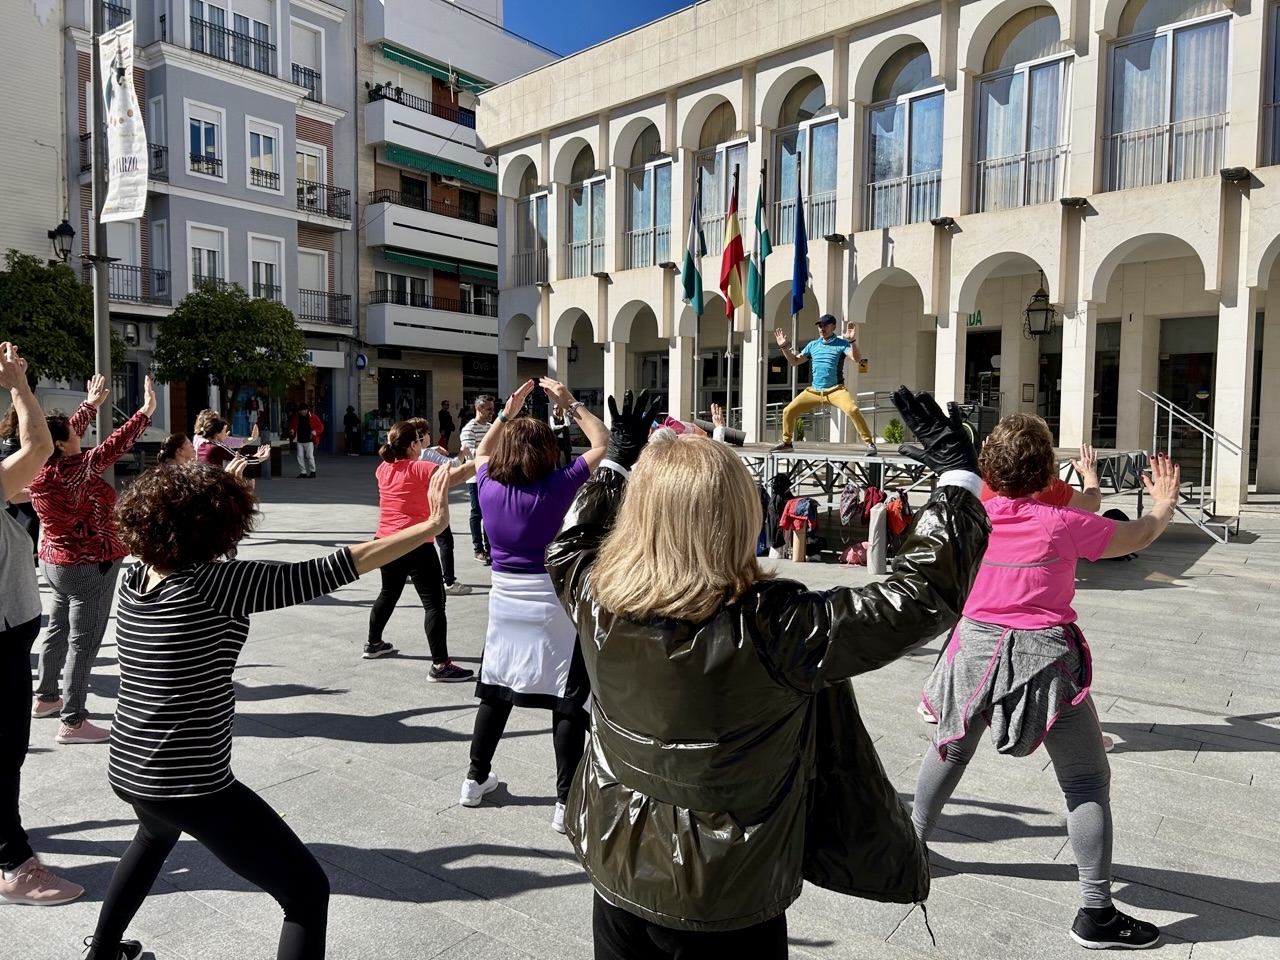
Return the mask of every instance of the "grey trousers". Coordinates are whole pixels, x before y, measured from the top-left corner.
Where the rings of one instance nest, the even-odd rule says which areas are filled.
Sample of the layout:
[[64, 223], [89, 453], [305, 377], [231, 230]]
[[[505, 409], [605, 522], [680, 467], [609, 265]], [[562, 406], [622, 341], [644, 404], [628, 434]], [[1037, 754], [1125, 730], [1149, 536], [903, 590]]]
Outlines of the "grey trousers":
[[295, 443], [295, 451], [300, 473], [305, 474], [314, 473], [316, 470], [315, 453], [315, 442], [310, 442], [306, 443], [300, 442]]
[[38, 679], [36, 695], [47, 700], [55, 700], [61, 692], [64, 703], [60, 715], [64, 723], [76, 724], [85, 719], [89, 676], [106, 629], [121, 561], [116, 559], [100, 568], [98, 564], [63, 566], [41, 562], [41, 571], [53, 592], [53, 605], [38, 663]]
[[[1042, 743], [1048, 752], [1066, 802], [1068, 835], [1077, 864], [1084, 907], [1103, 908], [1112, 905], [1110, 892], [1113, 834], [1109, 796], [1110, 770], [1092, 697], [1086, 697], [1078, 706], [1065, 706]], [[941, 759], [935, 745], [926, 750], [919, 773], [912, 813], [913, 824], [920, 839], [928, 841], [944, 806], [953, 793], [987, 729], [987, 724], [972, 722], [962, 739], [948, 744], [946, 760]]]

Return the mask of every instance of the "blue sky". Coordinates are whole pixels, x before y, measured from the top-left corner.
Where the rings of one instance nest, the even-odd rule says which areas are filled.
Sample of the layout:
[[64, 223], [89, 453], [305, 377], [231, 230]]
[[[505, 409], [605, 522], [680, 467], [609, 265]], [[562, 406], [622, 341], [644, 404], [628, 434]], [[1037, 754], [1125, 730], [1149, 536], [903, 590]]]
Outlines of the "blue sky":
[[504, 0], [504, 27], [564, 55], [573, 53], [692, 4], [692, 0], [541, 0]]

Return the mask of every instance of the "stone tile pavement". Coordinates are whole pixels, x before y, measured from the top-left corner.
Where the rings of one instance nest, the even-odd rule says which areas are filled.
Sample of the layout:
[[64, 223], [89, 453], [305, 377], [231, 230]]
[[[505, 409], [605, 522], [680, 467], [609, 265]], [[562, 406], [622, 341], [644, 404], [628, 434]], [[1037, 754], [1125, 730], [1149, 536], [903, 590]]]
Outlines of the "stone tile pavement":
[[[517, 710], [494, 762], [503, 785], [477, 810], [458, 806], [475, 704], [470, 685], [431, 685], [418, 605], [408, 590], [387, 635], [403, 649], [398, 658], [364, 662], [359, 656], [376, 575], [305, 607], [257, 616], [240, 665], [234, 770], [283, 814], [326, 866], [332, 885], [329, 957], [571, 960], [590, 957], [590, 888], [564, 840], [548, 826], [554, 799], [552, 751], [546, 715]], [[1167, 938], [1154, 954], [1168, 958], [1276, 960], [1280, 949], [1280, 517], [1249, 517], [1247, 541], [1221, 546], [1179, 525], [1138, 561], [1082, 565], [1077, 605], [1097, 662], [1096, 701], [1116, 748], [1112, 755], [1117, 903], [1164, 926]], [[937, 877], [928, 910], [938, 946], [932, 946], [918, 909], [855, 900], [810, 887], [789, 914], [793, 956], [809, 958], [1080, 958], [1066, 934], [1078, 899], [1063, 805], [1045, 755], [1013, 761], [984, 748], [974, 759], [933, 844]], [[44, 861], [89, 888], [85, 900], [62, 908], [0, 908], [0, 957], [48, 960], [78, 956], [118, 857], [133, 833], [130, 812], [105, 785], [106, 748], [56, 746], [54, 721], [35, 721], [22, 798], [24, 820]], [[131, 930], [158, 960], [274, 957], [279, 909], [189, 840], [182, 840]], [[262, 526], [241, 551], [244, 558], [301, 559], [371, 535], [377, 513], [372, 459], [322, 459], [319, 479], [261, 481]], [[887, 770], [908, 800], [930, 730], [914, 715], [917, 693], [940, 648], [937, 642], [855, 684], [865, 717]], [[470, 558], [465, 493], [452, 504], [460, 577], [477, 589], [471, 596], [449, 599], [451, 650], [462, 664], [477, 664], [485, 626], [488, 570]], [[109, 633], [96, 669], [91, 708], [99, 719], [110, 717], [116, 685], [115, 650]], [[781, 572], [818, 588], [868, 581], [862, 569], [781, 563]]]

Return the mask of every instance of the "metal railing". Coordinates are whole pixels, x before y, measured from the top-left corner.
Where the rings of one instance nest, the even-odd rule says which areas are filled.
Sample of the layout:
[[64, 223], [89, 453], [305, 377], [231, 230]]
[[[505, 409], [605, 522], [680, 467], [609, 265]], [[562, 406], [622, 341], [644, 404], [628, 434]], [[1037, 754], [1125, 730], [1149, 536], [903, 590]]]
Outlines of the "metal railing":
[[604, 238], [595, 238], [578, 242], [565, 244], [565, 253], [567, 268], [567, 276], [571, 278], [583, 277], [604, 271]]
[[[144, 304], [171, 305], [171, 275], [169, 270], [150, 269], [123, 263], [108, 263], [109, 299], [113, 301]], [[82, 274], [83, 283], [93, 284], [93, 264], [84, 264]]]
[[670, 235], [671, 229], [668, 225], [624, 232], [624, 247], [626, 256], [624, 269], [628, 269], [652, 266], [670, 260]]
[[[805, 197], [805, 207], [806, 236], [810, 239], [823, 237], [835, 233], [836, 192], [828, 191]], [[772, 237], [774, 243], [790, 243], [794, 241], [796, 223], [795, 219], [796, 203], [794, 197], [774, 202], [774, 226], [775, 232]]]
[[279, 302], [281, 301], [282, 288], [278, 285], [256, 282], [252, 283], [252, 297]]
[[129, 7], [118, 3], [104, 2], [103, 4], [105, 29], [111, 30], [122, 25], [132, 19], [132, 13]]
[[497, 303], [485, 300], [466, 300], [442, 297], [430, 294], [416, 294], [405, 291], [385, 289], [371, 291], [369, 304], [390, 304], [496, 318], [498, 314]]
[[368, 101], [389, 100], [471, 129], [475, 128], [476, 120], [474, 111], [463, 108], [440, 104], [405, 92], [400, 88], [394, 88], [389, 85], [370, 87]]
[[405, 193], [400, 191], [383, 189], [374, 191], [370, 196], [369, 204], [387, 202], [447, 217], [490, 227], [497, 227], [497, 214], [464, 211], [459, 205], [446, 203]]
[[1106, 190], [1118, 190], [1217, 175], [1222, 166], [1227, 141], [1229, 114], [1223, 113], [1107, 135], [1104, 139], [1104, 169], [1106, 176]]
[[321, 75], [317, 70], [293, 62], [291, 66], [292, 72], [292, 82], [296, 85], [304, 87], [307, 91], [305, 98], [314, 102], [322, 102], [321, 88], [322, 90]]
[[222, 177], [222, 160], [217, 157], [201, 154], [189, 154], [190, 170], [193, 172], [215, 177]]
[[513, 265], [515, 277], [515, 286], [524, 286], [548, 282], [548, 265], [547, 250], [543, 248], [529, 251], [521, 251], [516, 253], [513, 258]]
[[322, 291], [299, 289], [299, 308], [296, 316], [299, 320], [337, 325], [348, 325], [352, 324], [351, 298], [350, 294], [338, 294]]
[[279, 190], [280, 178], [279, 172], [254, 167], [250, 167], [250, 183], [254, 186], [275, 190]]
[[190, 49], [213, 57], [220, 60], [242, 66], [254, 71], [272, 76], [276, 76], [276, 45], [271, 43], [195, 17], [190, 17]]
[[1063, 195], [1070, 146], [1064, 145], [979, 161], [972, 164], [972, 209], [974, 213], [1013, 208], [1054, 201]]
[[[164, 181], [169, 180], [168, 167], [168, 148], [158, 144], [148, 143], [149, 161], [148, 177], [153, 180]], [[84, 133], [79, 136], [80, 173], [86, 173], [92, 171], [93, 161], [92, 133]]]
[[871, 182], [866, 185], [865, 229], [876, 229], [926, 221], [938, 216], [940, 198], [941, 170], [935, 170], [887, 180]]
[[193, 289], [207, 288], [219, 291], [229, 291], [234, 284], [217, 275], [209, 275], [197, 273], [192, 276], [191, 283]]
[[309, 180], [297, 179], [297, 209], [303, 211], [341, 220], [350, 220], [350, 190]]

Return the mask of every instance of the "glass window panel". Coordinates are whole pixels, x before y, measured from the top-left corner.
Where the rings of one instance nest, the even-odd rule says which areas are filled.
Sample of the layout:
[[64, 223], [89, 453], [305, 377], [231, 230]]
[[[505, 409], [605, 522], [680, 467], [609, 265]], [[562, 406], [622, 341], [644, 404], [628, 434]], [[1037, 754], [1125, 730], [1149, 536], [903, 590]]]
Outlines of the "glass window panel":
[[1023, 10], [1013, 16], [998, 30], [987, 51], [984, 61], [984, 72], [1013, 68], [1018, 65], [1044, 58], [1058, 52], [1068, 52], [1069, 47], [1061, 42], [1059, 21], [1052, 7], [1038, 6]]
[[648, 229], [652, 224], [652, 178], [650, 170], [639, 170], [632, 173], [629, 178], [629, 195], [630, 229], [634, 231]]
[[548, 235], [547, 212], [547, 197], [543, 195], [535, 198], [536, 220], [538, 249], [545, 250], [547, 246]]
[[911, 101], [911, 149], [910, 170], [912, 174], [941, 170], [942, 139], [943, 99], [941, 93]]
[[1031, 69], [1028, 73], [1028, 118], [1027, 149], [1033, 151], [1057, 147], [1066, 143], [1062, 120], [1063, 93], [1068, 72], [1067, 60]]
[[794, 201], [798, 176], [798, 153], [801, 148], [803, 135], [801, 131], [792, 131], [778, 136], [776, 157], [778, 184], [777, 199]]
[[1160, 27], [1226, 10], [1221, 0], [1130, 0], [1121, 14], [1118, 32], [1119, 37], [1138, 35], [1156, 30]]
[[870, 182], [878, 182], [904, 176], [905, 143], [904, 104], [893, 104], [872, 111], [869, 124]]
[[1172, 120], [1176, 122], [1196, 118], [1213, 116], [1227, 112], [1227, 73], [1229, 21], [1221, 20], [1182, 29], [1174, 33], [1172, 97]]
[[1165, 123], [1166, 37], [1162, 35], [1116, 47], [1113, 60], [1111, 111], [1111, 125], [1113, 133], [1141, 130]]
[[981, 86], [979, 98], [980, 108], [980, 126], [979, 145], [982, 160], [1011, 157], [1023, 150], [1023, 95], [1025, 74], [1020, 72], [984, 81]]
[[599, 239], [605, 237], [605, 181], [595, 181], [591, 186], [592, 237]]
[[784, 100], [780, 113], [779, 126], [786, 126], [800, 123], [811, 118], [825, 106], [826, 99], [824, 86], [816, 75], [812, 75], [800, 81], [793, 87]]
[[809, 159], [810, 177], [809, 190], [810, 194], [832, 192], [836, 191], [837, 163], [837, 125], [833, 122], [809, 127], [810, 153]]
[[913, 43], [892, 55], [881, 70], [873, 87], [873, 102], [887, 101], [937, 85], [937, 81], [933, 77], [928, 49], [921, 43]]
[[569, 192], [569, 243], [578, 243], [587, 237], [588, 210], [589, 194], [582, 186], [578, 185], [571, 188]]

